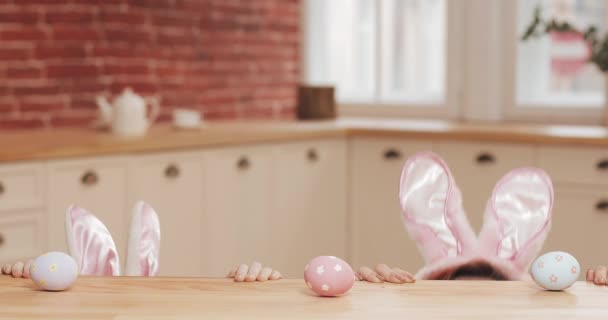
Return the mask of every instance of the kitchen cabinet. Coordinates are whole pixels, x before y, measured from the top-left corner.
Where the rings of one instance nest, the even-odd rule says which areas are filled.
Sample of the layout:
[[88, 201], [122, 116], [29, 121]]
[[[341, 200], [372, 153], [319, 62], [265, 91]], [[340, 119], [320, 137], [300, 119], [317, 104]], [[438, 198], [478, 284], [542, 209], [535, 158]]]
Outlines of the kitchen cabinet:
[[535, 150], [534, 146], [526, 145], [492, 144], [468, 142], [439, 142], [435, 150], [445, 161], [449, 167], [463, 195], [463, 204], [470, 222], [476, 233], [480, 231], [483, 220], [483, 216], [487, 202], [491, 195], [495, 185], [501, 177], [511, 170], [520, 167], [535, 166], [536, 161]]
[[[231, 268], [239, 263], [250, 263], [254, 261], [270, 264], [273, 256], [271, 252], [271, 227], [273, 190], [273, 178], [274, 164], [271, 146], [254, 146], [252, 147], [239, 147], [210, 150], [204, 154], [204, 176], [202, 197], [203, 205], [202, 234], [202, 274], [211, 277], [224, 277]], [[274, 242], [282, 239], [273, 239]]]
[[38, 256], [44, 249], [43, 245], [44, 241], [45, 229], [43, 218], [43, 213], [38, 211], [23, 211], [16, 215], [12, 216], [8, 215], [4, 215], [0, 216], [0, 264], [9, 263], [19, 260], [23, 260]]
[[409, 271], [414, 272], [423, 265], [422, 259], [414, 243], [407, 234], [402, 222], [399, 200], [399, 184], [401, 171], [408, 157], [418, 152], [432, 150], [432, 143], [411, 141], [400, 139], [375, 139], [355, 138], [350, 143], [350, 201], [351, 205], [350, 240], [351, 260], [355, 268], [365, 265], [373, 268], [377, 263], [385, 263], [392, 267], [398, 266]]
[[580, 264], [582, 269], [580, 280], [584, 279], [587, 268], [608, 264], [608, 258], [605, 252], [605, 245], [608, 241], [608, 195], [608, 190], [584, 188], [561, 188], [557, 186], [555, 195], [551, 230], [543, 247], [543, 252], [556, 251], [565, 251], [576, 257]]
[[46, 200], [46, 166], [41, 163], [34, 162], [30, 163], [24, 163], [0, 165], [0, 214], [3, 212], [13, 212], [25, 209], [39, 208], [43, 207]]
[[49, 198], [47, 219], [48, 237], [48, 250], [68, 252], [65, 237], [65, 216], [67, 208], [72, 204], [86, 209], [94, 214], [104, 223], [111, 233], [118, 249], [121, 266], [125, 263], [127, 232], [127, 223], [130, 219], [130, 206], [127, 206], [127, 179], [128, 163], [125, 157], [99, 157], [49, 162], [48, 191]]
[[580, 184], [606, 186], [608, 185], [608, 150], [601, 148], [565, 147], [558, 147], [540, 146], [538, 151], [539, 155], [539, 166], [547, 171], [551, 177], [554, 183], [565, 185], [575, 185]]
[[398, 195], [401, 170], [407, 158], [420, 151], [434, 151], [445, 159], [463, 193], [464, 204], [474, 229], [479, 230], [487, 201], [496, 182], [507, 172], [517, 167], [532, 166], [546, 169], [556, 186], [553, 227], [543, 251], [564, 250], [576, 256], [584, 268], [607, 263], [602, 253], [608, 206], [608, 154], [603, 148], [525, 143], [515, 144], [434, 139], [415, 140], [390, 133], [367, 136], [361, 131], [345, 136], [319, 134], [302, 139], [296, 134], [293, 141], [276, 143], [271, 140], [245, 145], [192, 147], [175, 151], [126, 153], [122, 156], [107, 156], [7, 163], [0, 165], [0, 262], [8, 262], [37, 255], [48, 250], [67, 250], [65, 240], [65, 210], [72, 204], [84, 207], [99, 217], [114, 236], [123, 265], [126, 252], [126, 243], [133, 205], [138, 199], [150, 203], [158, 213], [161, 224], [161, 254], [160, 275], [222, 277], [236, 264], [258, 261], [279, 270], [287, 277], [301, 277], [305, 263], [315, 255], [333, 255], [345, 258], [355, 268], [383, 263], [415, 272], [424, 264], [416, 248], [403, 227]]
[[310, 259], [320, 255], [331, 255], [346, 258], [348, 220], [347, 214], [347, 153], [345, 141], [341, 140], [314, 141], [278, 145], [275, 149], [275, 154], [273, 198], [274, 206], [271, 219], [272, 255], [268, 263], [282, 272], [285, 277], [298, 278], [303, 277], [303, 268]]
[[9, 263], [17, 260], [31, 258], [41, 253], [44, 249], [46, 231], [44, 217], [45, 219], [46, 187], [46, 164], [38, 162], [25, 162], [0, 165], [0, 264]]
[[195, 152], [170, 152], [160, 154], [136, 156], [132, 159], [129, 172], [130, 186], [130, 194], [129, 209], [138, 201], [142, 200], [150, 204], [158, 214], [161, 228], [161, 248], [160, 252], [161, 262], [159, 272], [159, 276], [201, 276], [201, 259], [202, 249], [201, 232], [203, 212], [201, 198], [203, 194], [203, 167], [202, 154]]

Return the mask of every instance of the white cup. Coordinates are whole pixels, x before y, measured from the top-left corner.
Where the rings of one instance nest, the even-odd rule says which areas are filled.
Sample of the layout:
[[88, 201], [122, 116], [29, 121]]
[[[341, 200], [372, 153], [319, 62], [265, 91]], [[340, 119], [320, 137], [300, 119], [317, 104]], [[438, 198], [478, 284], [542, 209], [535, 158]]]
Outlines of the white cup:
[[173, 112], [173, 121], [175, 126], [182, 128], [195, 128], [201, 126], [201, 115], [199, 111], [188, 109], [175, 109]]

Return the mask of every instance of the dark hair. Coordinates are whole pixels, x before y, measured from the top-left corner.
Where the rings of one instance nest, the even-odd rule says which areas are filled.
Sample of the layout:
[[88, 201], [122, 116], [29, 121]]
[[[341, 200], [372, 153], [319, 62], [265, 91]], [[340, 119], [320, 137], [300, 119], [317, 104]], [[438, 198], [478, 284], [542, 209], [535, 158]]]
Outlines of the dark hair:
[[473, 262], [462, 266], [453, 270], [440, 275], [439, 279], [448, 280], [457, 280], [464, 277], [474, 277], [487, 278], [488, 280], [503, 281], [508, 279], [503, 273], [493, 267], [493, 266], [486, 262]]

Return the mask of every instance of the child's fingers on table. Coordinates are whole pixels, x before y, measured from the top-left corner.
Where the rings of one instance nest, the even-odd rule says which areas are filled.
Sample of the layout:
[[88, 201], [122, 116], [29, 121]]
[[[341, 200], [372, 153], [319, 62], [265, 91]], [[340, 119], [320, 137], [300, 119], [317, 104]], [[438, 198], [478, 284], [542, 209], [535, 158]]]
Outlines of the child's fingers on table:
[[259, 281], [263, 282], [268, 280], [273, 270], [269, 267], [264, 267], [260, 272], [257, 278], [257, 281]]
[[393, 268], [393, 272], [398, 274], [405, 278], [405, 282], [412, 283], [410, 282], [415, 282], [415, 277], [410, 273], [406, 271], [399, 268]]
[[12, 270], [12, 265], [8, 264], [6, 264], [2, 266], [2, 273], [6, 275], [10, 274]]
[[588, 281], [594, 281], [594, 269], [591, 268], [587, 270], [586, 279]]
[[277, 280], [282, 278], [282, 276], [279, 271], [275, 270], [273, 270], [270, 275], [269, 278], [269, 280]]
[[362, 281], [363, 279], [363, 278], [359, 272], [355, 272], [355, 276], [357, 281]]
[[608, 271], [606, 267], [604, 266], [598, 266], [595, 271], [595, 274], [594, 283], [600, 285], [606, 284], [607, 271]]
[[375, 266], [375, 271], [388, 282], [392, 283], [396, 283], [399, 284], [404, 282], [405, 278], [393, 272], [394, 271], [385, 264], [379, 264]]
[[29, 259], [28, 259], [25, 264], [24, 266], [23, 277], [26, 278], [30, 278], [30, 269], [31, 265], [33, 262], [33, 260]]
[[253, 263], [249, 269], [248, 273], [245, 279], [246, 282], [251, 282], [256, 281], [257, 277], [260, 272], [262, 268], [262, 267], [261, 263], [257, 262], [253, 262]]
[[20, 261], [12, 265], [12, 276], [16, 278], [22, 278], [24, 263]]
[[241, 264], [238, 268], [236, 273], [235, 278], [234, 276], [235, 281], [240, 282], [244, 281], [247, 274], [249, 268], [248, 265], [244, 264]]
[[374, 271], [368, 267], [364, 266], [363, 266], [359, 268], [359, 273], [363, 279], [363, 280], [374, 283], [379, 283], [383, 282], [384, 279]]
[[238, 269], [239, 266], [238, 265], [234, 267], [230, 270], [230, 272], [225, 276], [228, 278], [234, 278]]

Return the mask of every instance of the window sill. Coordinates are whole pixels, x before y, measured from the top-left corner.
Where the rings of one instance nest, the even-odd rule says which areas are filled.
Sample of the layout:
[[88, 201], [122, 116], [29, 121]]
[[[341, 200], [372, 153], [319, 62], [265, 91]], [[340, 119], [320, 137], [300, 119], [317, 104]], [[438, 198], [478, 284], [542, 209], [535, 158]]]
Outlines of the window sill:
[[405, 105], [401, 104], [377, 103], [371, 103], [367, 104], [341, 104], [337, 105], [338, 115], [342, 117], [360, 117], [383, 118], [410, 118], [414, 117], [419, 118], [450, 119], [455, 119], [454, 112], [444, 106], [435, 104]]
[[371, 104], [341, 104], [337, 105], [337, 110], [340, 117], [386, 118], [399, 119], [410, 119], [415, 118], [424, 119], [476, 121], [486, 121], [512, 123], [547, 124], [564, 125], [603, 125], [603, 108], [592, 108], [580, 106], [556, 107], [529, 107], [509, 108], [505, 109], [501, 117], [490, 119], [466, 114], [458, 115], [458, 110], [440, 105], [417, 105], [389, 104]]

